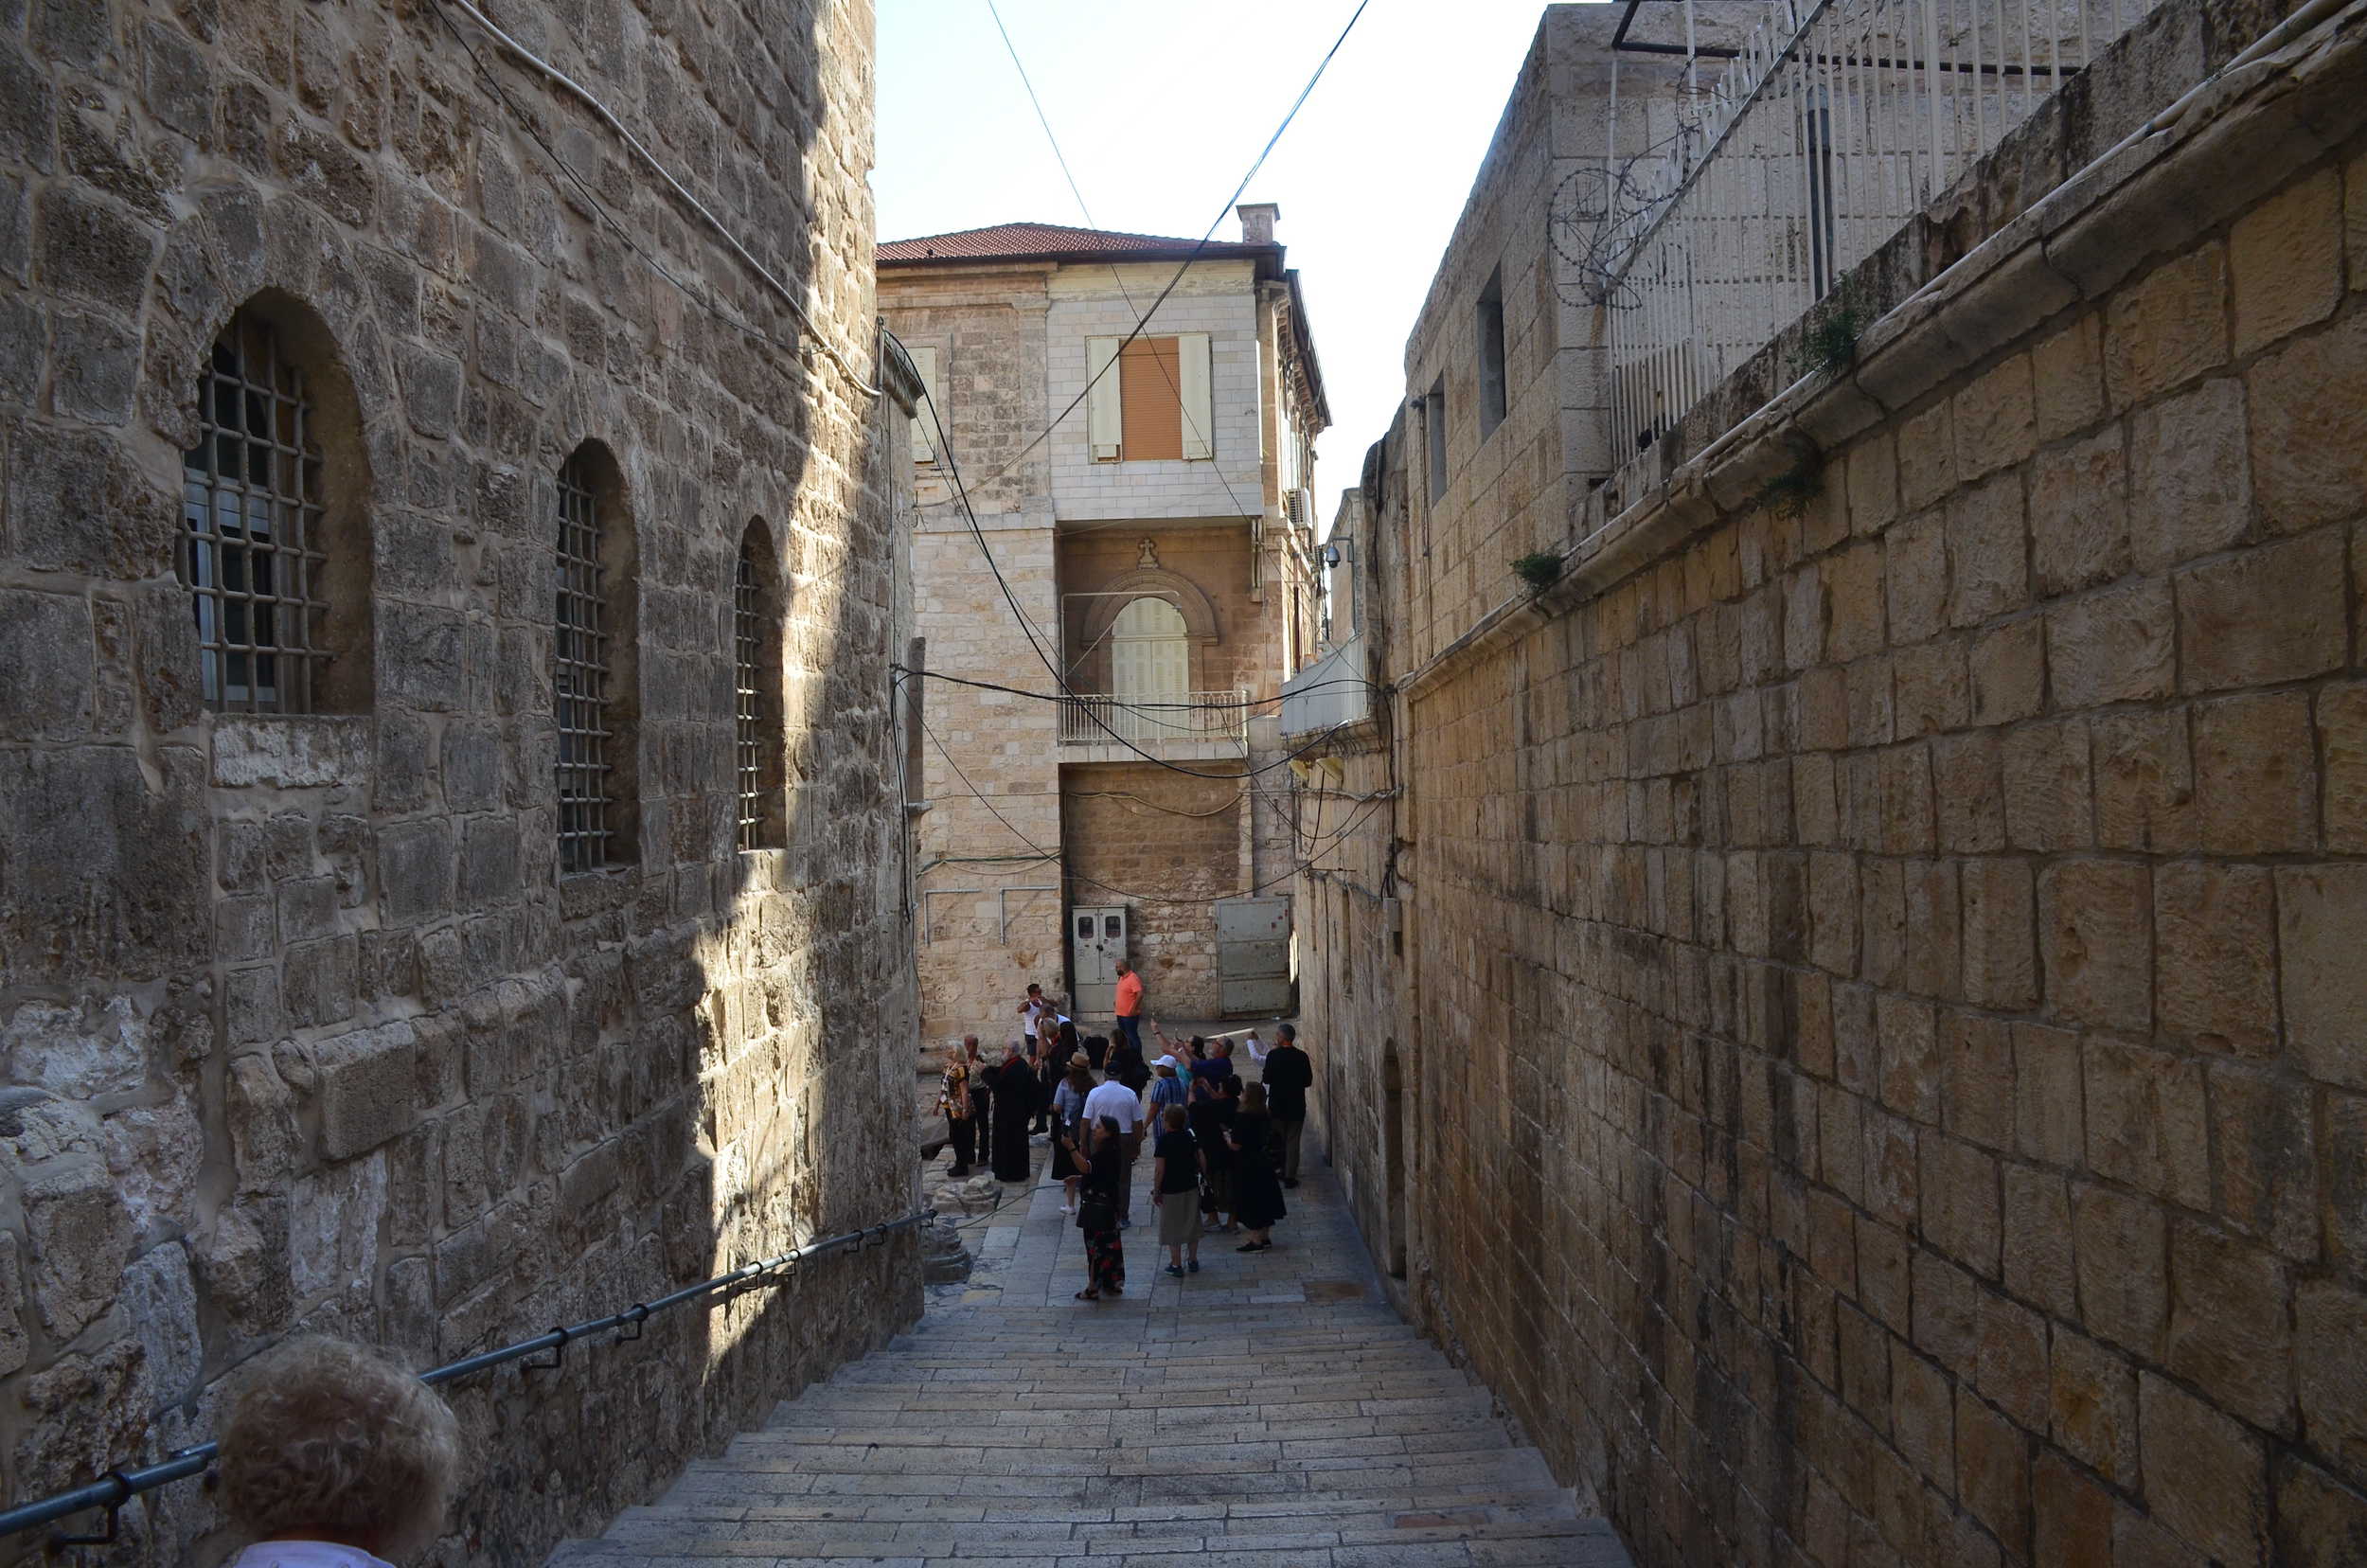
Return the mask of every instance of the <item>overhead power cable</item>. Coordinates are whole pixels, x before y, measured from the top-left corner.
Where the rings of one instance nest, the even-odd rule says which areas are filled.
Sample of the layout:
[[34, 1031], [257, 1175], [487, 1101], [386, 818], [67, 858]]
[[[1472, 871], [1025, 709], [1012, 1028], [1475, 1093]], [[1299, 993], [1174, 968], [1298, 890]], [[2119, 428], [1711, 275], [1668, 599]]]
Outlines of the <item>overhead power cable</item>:
[[[1183, 280], [1270, 155], [1321, 80], [1371, 1], [1361, 1], [1257, 156], [1188, 254], [1132, 330], [1120, 343], [1118, 352], [1141, 335], [1145, 325]], [[980, 480], [983, 487], [1002, 477], [1038, 447], [1082, 404], [1100, 376], [1091, 376], [1074, 399], [1031, 440], [992, 473]], [[1115, 355], [1102, 375], [1115, 367]]]
[[[890, 667], [906, 677], [918, 677], [1039, 701], [1064, 704], [1073, 700], [1076, 694], [1037, 691], [930, 669], [916, 669], [897, 664]], [[1226, 711], [1260, 707], [1284, 702], [1284, 694], [1272, 697], [1206, 702], [1160, 702], [1127, 704], [1157, 711]], [[1340, 686], [1360, 686], [1379, 691], [1387, 688], [1363, 677], [1343, 676], [1311, 683], [1288, 694], [1291, 696]]]
[[725, 223], [682, 183], [598, 97], [513, 38], [469, 0], [435, 0], [439, 10], [448, 6], [463, 12], [510, 55], [535, 70], [586, 105], [636, 156], [737, 255], [757, 278], [785, 303], [808, 333], [811, 342], [848, 378], [856, 390], [874, 398], [882, 394], [830, 339], [806, 309], [796, 292], [766, 267]]
[[[1091, 210], [994, 0], [985, 2], [1068, 186], [1089, 228], [1098, 230], [1100, 225]], [[1238, 516], [1253, 516], [1224, 472], [1222, 460], [1218, 457], [1214, 432], [1201, 430], [1166, 359], [1155, 353], [1150, 357], [1176, 401], [1180, 418], [1207, 447], [1213, 471]], [[1135, 314], [1137, 331], [1148, 327], [1149, 314], [1137, 311], [1120, 266], [1113, 260], [1108, 264], [1114, 284], [1130, 313]], [[1262, 503], [1255, 516], [1263, 516]]]
[[[1326, 852], [1360, 826], [1389, 798], [1385, 796], [1369, 801], [1331, 836], [1331, 842], [1280, 874], [1258, 882], [1244, 891], [1210, 898], [1184, 898], [1163, 894], [1145, 894], [1118, 887], [1063, 864], [1064, 874], [1130, 902], [1209, 905], [1251, 896], [1292, 880], [1302, 872], [1314, 868], [1314, 856]], [[990, 799], [972, 783], [940, 738], [923, 718], [922, 728], [966, 792], [977, 799], [1008, 832], [1042, 861], [1061, 861], [1064, 857], [1037, 844], [998, 810]]]

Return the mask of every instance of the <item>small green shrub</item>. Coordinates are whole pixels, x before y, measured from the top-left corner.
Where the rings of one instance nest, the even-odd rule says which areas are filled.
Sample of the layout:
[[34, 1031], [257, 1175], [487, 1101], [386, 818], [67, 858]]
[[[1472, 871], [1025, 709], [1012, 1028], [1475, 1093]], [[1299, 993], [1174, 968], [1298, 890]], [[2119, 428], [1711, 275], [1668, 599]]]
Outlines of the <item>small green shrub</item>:
[[1860, 334], [1865, 323], [1854, 304], [1837, 303], [1808, 330], [1804, 345], [1805, 369], [1815, 373], [1839, 374], [1855, 361]]
[[1510, 562], [1511, 570], [1534, 590], [1541, 591], [1556, 582], [1562, 574], [1564, 565], [1561, 556], [1549, 550], [1525, 554]]
[[1812, 503], [1823, 493], [1823, 455], [1811, 442], [1796, 434], [1789, 438], [1793, 461], [1790, 468], [1769, 480], [1758, 492], [1757, 501], [1772, 516], [1793, 520], [1805, 514]]

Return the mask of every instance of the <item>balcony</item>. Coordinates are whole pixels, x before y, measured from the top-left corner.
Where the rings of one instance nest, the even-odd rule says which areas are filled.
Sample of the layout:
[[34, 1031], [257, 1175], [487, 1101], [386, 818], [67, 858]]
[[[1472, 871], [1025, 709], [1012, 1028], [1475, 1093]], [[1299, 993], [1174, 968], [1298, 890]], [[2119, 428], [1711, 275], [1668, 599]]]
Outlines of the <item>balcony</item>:
[[1138, 759], [1146, 753], [1164, 761], [1219, 760], [1246, 757], [1250, 694], [1246, 687], [1180, 693], [1167, 699], [1126, 701], [1109, 694], [1080, 694], [1062, 703], [1060, 741], [1063, 762], [1120, 762]]

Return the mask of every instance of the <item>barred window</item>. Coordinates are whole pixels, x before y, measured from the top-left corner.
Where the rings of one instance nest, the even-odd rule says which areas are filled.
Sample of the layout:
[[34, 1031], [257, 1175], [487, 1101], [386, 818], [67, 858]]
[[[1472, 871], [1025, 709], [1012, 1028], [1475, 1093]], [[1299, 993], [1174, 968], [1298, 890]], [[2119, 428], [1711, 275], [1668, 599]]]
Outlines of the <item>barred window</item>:
[[315, 408], [302, 370], [288, 358], [273, 327], [241, 311], [216, 343], [199, 383], [199, 440], [185, 454], [182, 577], [190, 593], [200, 649], [202, 698], [214, 710], [306, 714], [318, 710], [329, 652], [327, 638], [329, 557], [324, 550], [323, 457], [314, 427]]
[[733, 615], [736, 815], [738, 849], [748, 850], [780, 847], [785, 842], [782, 786], [784, 739], [781, 721], [780, 617], [769, 539], [760, 522], [749, 523], [736, 561]]
[[557, 769], [560, 867], [562, 874], [600, 870], [611, 864], [613, 790], [608, 611], [598, 499], [585, 453], [579, 452], [562, 466], [558, 476], [558, 576], [553, 652], [553, 686], [559, 742]]

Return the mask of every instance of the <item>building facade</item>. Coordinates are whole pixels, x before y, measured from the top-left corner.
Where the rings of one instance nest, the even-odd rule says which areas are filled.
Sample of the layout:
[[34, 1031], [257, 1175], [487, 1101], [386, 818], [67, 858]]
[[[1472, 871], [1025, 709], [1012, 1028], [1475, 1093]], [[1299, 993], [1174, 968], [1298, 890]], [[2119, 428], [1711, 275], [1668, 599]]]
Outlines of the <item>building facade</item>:
[[[880, 357], [871, 290], [869, 6], [723, 5], [679, 27], [623, 3], [502, 5], [503, 36], [470, 6], [166, 5], [0, 6], [0, 1473], [19, 1502], [202, 1440], [215, 1429], [224, 1378], [293, 1330], [324, 1330], [387, 1346], [421, 1367], [540, 1333], [908, 1208], [910, 967], [890, 661], [908, 633], [909, 371]], [[440, 1560], [538, 1560], [918, 1310], [917, 1262], [909, 1238], [715, 1309], [655, 1319], [632, 1347], [580, 1346], [551, 1372], [500, 1371], [453, 1384], [476, 1466]], [[128, 1506], [115, 1561], [204, 1561], [227, 1550], [208, 1491], [185, 1482]]]
[[[1619, 8], [1551, 7], [1407, 354], [1407, 401], [1341, 512], [1335, 623], [1358, 669], [1391, 690], [1361, 715], [1319, 715], [1311, 689], [1285, 696], [1292, 731], [1335, 722], [1304, 810], [1348, 829], [1301, 883], [1303, 1020], [1317, 1060], [1320, 1135], [1399, 1302], [1486, 1381], [1645, 1563], [2336, 1563], [2367, 1543], [2367, 1474], [2357, 1398], [2367, 1318], [2361, 826], [2359, 574], [2367, 397], [2365, 40], [2356, 9], [2178, 0], [2152, 9], [1846, 276], [1845, 290], [1683, 406], [1615, 424], [1610, 354], [1633, 336], [1555, 195], [1628, 154], [1603, 80]], [[1908, 57], [1816, 38], [1799, 51], [1834, 93]]]
[[[1273, 207], [1243, 206], [1241, 240], [1208, 243], [1037, 224], [1012, 224], [881, 246], [880, 306], [931, 389], [913, 446], [920, 506], [913, 570], [927, 666], [917, 885], [924, 1038], [1007, 1037], [1027, 983], [1070, 995], [1081, 1019], [1109, 1019], [1114, 956], [1142, 970], [1153, 1013], [1180, 1019], [1278, 1009], [1288, 997], [1279, 937], [1221, 941], [1220, 925], [1288, 918], [1292, 829], [1276, 778], [1275, 700], [1280, 680], [1311, 656], [1316, 600], [1308, 514], [1313, 439], [1328, 420], [1297, 280], [1272, 238]], [[1268, 900], [1243, 915], [1233, 900]]]

